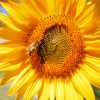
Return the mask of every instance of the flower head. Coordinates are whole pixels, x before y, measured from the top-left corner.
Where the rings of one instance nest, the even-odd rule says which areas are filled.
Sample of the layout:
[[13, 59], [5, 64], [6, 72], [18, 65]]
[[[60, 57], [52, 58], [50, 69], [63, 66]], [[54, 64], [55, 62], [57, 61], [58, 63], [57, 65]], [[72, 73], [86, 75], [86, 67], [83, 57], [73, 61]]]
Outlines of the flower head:
[[9, 14], [7, 15], [0, 13], [0, 19], [2, 23], [0, 30], [0, 37], [7, 41], [0, 44], [0, 71], [6, 73], [0, 80], [0, 84], [5, 84], [13, 80], [14, 81], [12, 85], [9, 90], [8, 95], [18, 92], [17, 96], [17, 100], [24, 96], [24, 100], [29, 100], [38, 93], [40, 100], [49, 100], [47, 99], [54, 100], [83, 100], [84, 98], [88, 100], [95, 100], [94, 94], [90, 84], [100, 87], [100, 66], [99, 68], [100, 60], [100, 21], [95, 13], [95, 4], [90, 1], [86, 3], [86, 0], [20, 0], [20, 4], [9, 0], [7, 3], [0, 2], [2, 6], [6, 9]]

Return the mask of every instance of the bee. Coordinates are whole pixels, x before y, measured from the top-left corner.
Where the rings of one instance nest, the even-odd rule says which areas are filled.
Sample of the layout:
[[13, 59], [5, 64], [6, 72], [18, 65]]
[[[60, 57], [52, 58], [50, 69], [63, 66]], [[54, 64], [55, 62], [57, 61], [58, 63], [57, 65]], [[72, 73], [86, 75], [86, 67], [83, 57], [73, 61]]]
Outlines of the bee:
[[29, 56], [33, 56], [31, 55], [33, 54], [35, 49], [37, 48], [38, 44], [38, 42], [34, 42], [36, 43], [31, 43], [28, 48], [29, 54]]

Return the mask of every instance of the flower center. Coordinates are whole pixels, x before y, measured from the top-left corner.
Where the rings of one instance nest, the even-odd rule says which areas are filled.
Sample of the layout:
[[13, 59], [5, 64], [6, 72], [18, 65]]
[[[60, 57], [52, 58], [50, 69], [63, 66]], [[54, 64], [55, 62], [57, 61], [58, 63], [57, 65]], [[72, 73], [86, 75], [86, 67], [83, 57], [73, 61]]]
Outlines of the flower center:
[[75, 24], [74, 19], [73, 21], [70, 17], [68, 18], [65, 16], [55, 16], [42, 20], [39, 25], [37, 25], [33, 32], [29, 41], [29, 52], [31, 63], [33, 67], [34, 68], [42, 75], [44, 75], [48, 77], [68, 77], [72, 75], [74, 71], [78, 68], [83, 58], [84, 54], [84, 41], [79, 30]]
[[38, 46], [38, 54], [40, 58], [41, 62], [41, 63], [45, 63], [47, 65], [51, 67], [62, 67], [64, 63], [65, 63], [68, 56], [72, 50], [71, 51], [71, 46], [70, 37], [67, 33], [67, 31], [63, 25], [55, 25], [45, 30], [45, 33], [43, 39], [39, 45]]

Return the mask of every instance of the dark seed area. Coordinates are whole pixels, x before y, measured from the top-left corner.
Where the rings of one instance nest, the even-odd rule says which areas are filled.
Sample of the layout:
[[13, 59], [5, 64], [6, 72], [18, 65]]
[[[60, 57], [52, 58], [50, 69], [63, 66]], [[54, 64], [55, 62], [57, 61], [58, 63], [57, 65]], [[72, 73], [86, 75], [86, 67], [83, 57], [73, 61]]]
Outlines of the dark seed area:
[[61, 66], [65, 63], [68, 56], [72, 50], [71, 51], [71, 46], [70, 37], [67, 33], [67, 29], [62, 25], [55, 25], [45, 30], [43, 39], [39, 45], [38, 46], [38, 55], [40, 59], [41, 63], [45, 63], [51, 66], [56, 66], [60, 67]]

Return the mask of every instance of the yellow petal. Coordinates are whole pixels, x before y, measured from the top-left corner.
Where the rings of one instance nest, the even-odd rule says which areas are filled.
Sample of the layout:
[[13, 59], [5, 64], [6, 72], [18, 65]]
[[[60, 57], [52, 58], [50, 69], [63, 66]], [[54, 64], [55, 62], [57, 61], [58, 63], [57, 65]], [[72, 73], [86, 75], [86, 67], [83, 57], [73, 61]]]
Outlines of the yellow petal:
[[16, 31], [21, 31], [21, 30], [17, 28], [7, 15], [0, 13], [0, 21], [1, 21], [5, 24], [10, 28]]
[[0, 59], [2, 62], [5, 58], [5, 62], [7, 58], [8, 59], [10, 60], [11, 59], [16, 59], [22, 57], [24, 54], [25, 56], [26, 51], [25, 48], [21, 47], [18, 48], [19, 47], [14, 48], [12, 48], [14, 49], [10, 52], [4, 54], [0, 54]]
[[41, 95], [40, 93], [39, 100], [48, 100], [50, 95], [50, 80], [49, 79], [45, 79], [44, 84], [42, 88]]
[[92, 34], [94, 38], [95, 34], [94, 36], [95, 33], [97, 28], [97, 23], [94, 23], [92, 24], [83, 30], [82, 33], [84, 37], [89, 38], [90, 35], [90, 38]]
[[77, 6], [78, 0], [73, 0], [71, 4], [70, 5], [69, 12], [68, 10], [68, 15], [72, 17], [73, 18], [75, 18], [76, 12], [77, 8], [76, 10]]
[[93, 56], [98, 57], [100, 57], [100, 48], [96, 48], [88, 46], [85, 48], [86, 53]]
[[19, 14], [13, 10], [15, 9], [12, 9], [10, 5], [6, 3], [0, 2], [1, 4], [6, 10], [10, 15], [10, 17], [16, 21], [17, 23], [22, 24], [28, 24], [24, 21], [26, 20], [22, 20], [24, 19], [17, 15]]
[[94, 58], [92, 57], [86, 56], [88, 57], [85, 57], [84, 61], [88, 66], [92, 66], [90, 67], [92, 68], [96, 71], [100, 73], [100, 59], [96, 59], [94, 56]]
[[89, 13], [89, 16], [88, 16], [83, 20], [79, 23], [78, 24], [78, 25], [80, 29], [90, 26], [92, 21], [93, 21], [93, 17], [94, 13], [93, 11], [90, 15]]
[[85, 45], [91, 46], [95, 48], [96, 47], [100, 47], [100, 40], [97, 40], [100, 39], [100, 36], [97, 36], [97, 38], [99, 38], [93, 41], [92, 39], [92, 41], [88, 41], [84, 42], [87, 44]]
[[[22, 21], [24, 21], [25, 24], [20, 24], [19, 22], [19, 24], [15, 22], [17, 21], [13, 20], [14, 24], [20, 29], [25, 31], [26, 34], [28, 30], [29, 32], [30, 26], [31, 28], [30, 24], [32, 23], [33, 26], [35, 23], [35, 26], [38, 20], [37, 18], [39, 17], [36, 17], [33, 13], [32, 15], [29, 7], [28, 8], [24, 5], [26, 4], [21, 4], [20, 2], [20, 5], [17, 1], [17, 3], [14, 1], [9, 0], [8, 2], [13, 10], [16, 12], [17, 12], [17, 16], [19, 16]], [[19, 11], [19, 9], [20, 9], [20, 10]], [[30, 12], [29, 13], [29, 11], [30, 11]]]
[[0, 77], [0, 85], [1, 85], [3, 78], [4, 77]]
[[57, 79], [56, 94], [56, 100], [64, 100], [64, 80], [62, 79]]
[[20, 63], [13, 65], [9, 63], [5, 63], [1, 65], [0, 66], [0, 71], [2, 72], [13, 71], [19, 69], [19, 68], [21, 64], [22, 63]]
[[48, 11], [47, 7], [46, 2], [45, 4], [46, 0], [40, 0], [42, 1], [38, 0], [33, 1], [36, 3], [37, 7], [45, 13], [47, 13], [47, 9]]
[[78, 0], [77, 6], [76, 9], [76, 14], [75, 18], [82, 12], [86, 4], [86, 0]]
[[[97, 28], [95, 32], [94, 31], [94, 35], [100, 35], [100, 29], [98, 28]], [[97, 27], [99, 27], [100, 27], [100, 26], [97, 25]]]
[[[82, 96], [76, 91], [72, 83], [70, 82], [66, 82], [65, 80], [65, 100], [84, 100]], [[70, 92], [69, 93], [69, 91], [70, 91]]]
[[38, 80], [37, 78], [35, 82], [31, 82], [29, 86], [27, 88], [24, 96], [24, 100], [29, 100], [34, 96], [36, 95], [36, 92], [37, 94], [40, 89], [42, 84], [42, 80], [38, 78]]
[[[95, 100], [95, 97], [91, 86], [89, 82], [82, 72], [80, 70], [76, 70], [78, 71], [73, 75], [72, 80], [72, 82], [77, 91], [83, 96], [84, 96], [85, 99], [90, 100]], [[87, 92], [87, 90], [88, 90], [88, 91]]]
[[[21, 46], [25, 47], [25, 43], [24, 45], [23, 41], [18, 41], [14, 40], [16, 41], [9, 41], [1, 43], [0, 44], [0, 48], [8, 48], [7, 52], [8, 51], [9, 53], [9, 47], [11, 49], [12, 48], [19, 47], [23, 47]], [[6, 53], [6, 51], [0, 50], [0, 52], [1, 52], [4, 53], [2, 52]]]
[[3, 78], [1, 80], [0, 85], [3, 85], [8, 83], [15, 79], [16, 79], [18, 72], [16, 73], [6, 72], [8, 73], [4, 74]]
[[23, 11], [24, 11], [30, 16], [34, 18], [34, 17], [40, 19], [42, 17], [37, 14], [39, 13], [37, 13], [33, 10], [31, 8], [29, 5], [30, 5], [29, 2], [30, 1], [25, 0], [21, 0], [22, 4], [21, 6], [23, 7]]
[[[11, 81], [15, 79], [17, 76], [25, 67], [26, 66], [28, 65], [28, 61], [27, 63], [26, 60], [22, 62], [20, 63], [22, 63], [19, 69], [16, 70], [11, 72], [6, 72], [3, 77], [1, 84], [1, 85], [6, 84]], [[11, 62], [11, 64], [18, 64], [15, 62]]]
[[[100, 39], [100, 35], [99, 34], [98, 35], [95, 35], [94, 31], [92, 32], [92, 29], [91, 32], [89, 32], [90, 33], [90, 35], [84, 35], [84, 37], [87, 41], [86, 41], [86, 44], [87, 42], [91, 42], [92, 43], [92, 40], [93, 42], [98, 41], [98, 39]], [[92, 32], [92, 33], [91, 32]]]
[[23, 60], [24, 62], [27, 58], [25, 55], [24, 56], [12, 59], [12, 58], [7, 59], [9, 58], [0, 59], [1, 62], [5, 62], [15, 64], [13, 63], [17, 64], [15, 63], [19, 63]]
[[8, 28], [1, 28], [0, 31], [0, 37], [5, 39], [19, 41], [17, 40], [22, 41], [23, 41], [26, 36], [27, 35], [22, 32], [17, 32]]
[[16, 97], [16, 100], [20, 100], [21, 98], [24, 94], [26, 90], [26, 88], [28, 85], [29, 84], [24, 84], [18, 91], [18, 93]]
[[[33, 70], [30, 69], [30, 66], [28, 66], [21, 71], [20, 74], [17, 77], [12, 85], [9, 90], [8, 95], [10, 95], [17, 91], [20, 88], [29, 80], [30, 77], [32, 78], [31, 76], [33, 76]], [[29, 69], [30, 69], [30, 70]], [[28, 71], [29, 70], [29, 71]]]
[[[15, 12], [18, 12], [17, 15], [18, 13], [18, 17], [19, 15], [27, 24], [29, 20], [27, 20], [29, 17], [28, 13], [27, 15], [26, 12], [23, 11], [25, 10], [22, 5], [21, 7], [18, 2], [17, 4], [15, 1], [8, 0], [10, 1], [8, 1], [12, 8], [12, 10], [13, 8]], [[19, 11], [19, 9], [20, 9], [20, 10]]]
[[[86, 10], [84, 13], [83, 12], [79, 19], [77, 19], [78, 21], [77, 22], [78, 24], [85, 20], [92, 12], [93, 14], [94, 9], [94, 5], [90, 5]], [[84, 0], [84, 1], [85, 1], [86, 0]]]
[[55, 100], [55, 91], [56, 87], [55, 89], [56, 85], [56, 82], [54, 78], [50, 83], [50, 100]]
[[61, 2], [64, 2], [61, 0], [52, 0], [54, 4], [54, 8], [55, 10], [54, 14], [58, 15], [61, 14], [61, 10], [62, 10], [61, 6]]
[[55, 4], [56, 0], [46, 0], [46, 2], [48, 9], [48, 14], [50, 15], [54, 15], [55, 14], [57, 5]]
[[[72, 84], [68, 83], [70, 82], [65, 81], [65, 100], [73, 100], [74, 98], [74, 92], [72, 86]], [[70, 91], [70, 92], [69, 93], [69, 91]]]
[[0, 54], [4, 54], [9, 52], [12, 51], [12, 48], [6, 47], [0, 47]]
[[70, 0], [64, 0], [63, 3], [64, 1], [64, 5], [62, 9], [62, 14], [66, 14], [67, 15], [69, 9], [72, 1]]
[[29, 0], [27, 3], [27, 0], [24, 0], [31, 9], [35, 12], [37, 12], [35, 13], [42, 17], [44, 17], [44, 13], [40, 10], [42, 9], [39, 9], [34, 0]]
[[83, 98], [82, 95], [81, 95], [77, 92], [75, 92], [75, 100], [84, 100], [84, 96]]
[[94, 17], [100, 18], [100, 0], [91, 0], [95, 5], [95, 16]]
[[[81, 67], [80, 71], [84, 72], [83, 73], [88, 79], [92, 84], [100, 88], [100, 73], [96, 72], [95, 70], [91, 68], [92, 67], [85, 64], [83, 65], [81, 65]], [[82, 70], [81, 71], [81, 69], [82, 69]]]

